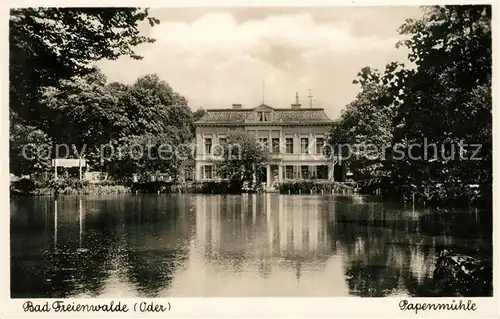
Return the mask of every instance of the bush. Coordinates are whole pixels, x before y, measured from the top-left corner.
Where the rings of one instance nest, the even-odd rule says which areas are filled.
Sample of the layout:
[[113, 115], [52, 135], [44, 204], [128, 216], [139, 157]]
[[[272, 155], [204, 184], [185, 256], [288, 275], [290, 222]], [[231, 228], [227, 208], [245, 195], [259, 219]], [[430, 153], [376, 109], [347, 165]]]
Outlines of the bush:
[[469, 256], [457, 254], [451, 251], [444, 250], [440, 254], [437, 260], [433, 279], [439, 290], [446, 295], [465, 296], [489, 296], [492, 292], [492, 267], [489, 262], [481, 261]]
[[141, 182], [133, 183], [131, 187], [133, 192], [146, 193], [176, 193], [181, 192], [185, 190], [186, 186], [182, 184], [171, 182], [173, 181], [152, 181], [150, 182]]
[[73, 194], [77, 194], [83, 190], [84, 188], [88, 187], [89, 183], [88, 181], [81, 181], [77, 179], [71, 178], [62, 179], [54, 180], [50, 181], [48, 187], [53, 190], [54, 194], [66, 194], [70, 195]]
[[398, 194], [404, 201], [409, 202], [421, 203], [428, 206], [440, 207], [453, 206], [463, 206], [474, 205], [481, 206], [485, 205], [488, 200], [492, 200], [488, 193], [491, 188], [491, 185], [485, 188], [484, 185], [470, 185], [463, 183], [451, 183], [447, 184], [439, 183], [404, 186], [399, 186], [396, 190], [396, 192], [391, 192], [390, 197], [398, 197], [394, 194]]
[[36, 189], [40, 187], [39, 183], [33, 180], [25, 178], [10, 183], [10, 189], [11, 193], [20, 195], [23, 194], [32, 194], [36, 192]]
[[283, 182], [278, 184], [278, 189], [281, 194], [332, 194], [330, 193], [339, 194], [352, 194], [355, 190], [353, 186], [346, 184], [337, 182], [325, 181], [303, 180], [305, 181], [297, 180], [298, 181]]
[[101, 195], [122, 194], [126, 194], [131, 192], [131, 191], [130, 187], [125, 186], [121, 185], [109, 185], [103, 184], [105, 185], [98, 183], [100, 184], [92, 184], [87, 187], [83, 189], [83, 194], [88, 195]]
[[204, 182], [196, 182], [191, 185], [188, 191], [193, 193], [214, 194], [238, 194], [243, 192], [242, 185], [236, 183], [232, 183], [229, 181], [208, 181]]

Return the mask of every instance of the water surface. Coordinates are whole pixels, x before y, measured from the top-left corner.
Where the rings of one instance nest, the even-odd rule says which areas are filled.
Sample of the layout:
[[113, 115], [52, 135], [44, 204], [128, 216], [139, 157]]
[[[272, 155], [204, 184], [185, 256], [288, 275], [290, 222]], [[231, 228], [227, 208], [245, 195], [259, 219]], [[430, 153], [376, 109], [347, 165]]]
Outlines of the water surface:
[[481, 258], [490, 258], [491, 244], [491, 227], [482, 215], [473, 209], [447, 211], [419, 210], [360, 196], [294, 196], [268, 194], [232, 196], [210, 195], [128, 195], [99, 197], [77, 196], [20, 198], [11, 200], [11, 297], [176, 297], [319, 296], [325, 297], [346, 296], [430, 296], [424, 285], [432, 276], [436, 254], [443, 249], [452, 249]]

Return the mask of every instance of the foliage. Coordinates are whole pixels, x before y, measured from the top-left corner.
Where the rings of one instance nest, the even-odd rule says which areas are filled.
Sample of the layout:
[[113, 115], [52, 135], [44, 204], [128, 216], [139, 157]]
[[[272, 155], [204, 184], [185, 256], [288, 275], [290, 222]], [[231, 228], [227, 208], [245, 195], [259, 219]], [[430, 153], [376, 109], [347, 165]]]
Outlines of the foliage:
[[[398, 111], [394, 122], [395, 128], [394, 143], [400, 143], [407, 152], [410, 144], [422, 144], [424, 138], [430, 143], [442, 145], [458, 144], [461, 140], [468, 144], [483, 144], [479, 157], [483, 160], [448, 160], [443, 158], [424, 160], [394, 162], [393, 171], [394, 182], [405, 184], [423, 184], [440, 182], [445, 183], [491, 184], [491, 125], [492, 121], [491, 108], [491, 6], [447, 6], [430, 8], [422, 20], [409, 20], [401, 27], [400, 32], [411, 37], [403, 43], [410, 49], [409, 60], [417, 65], [414, 71], [405, 73], [404, 81], [398, 84]], [[400, 77], [402, 73], [396, 73], [392, 76]], [[422, 152], [414, 154], [422, 156]]]
[[[416, 195], [417, 198], [426, 198], [424, 191], [431, 189], [439, 190], [438, 184], [451, 185], [458, 184], [469, 185], [478, 184], [483, 205], [491, 206], [492, 167], [491, 60], [491, 6], [439, 6], [426, 8], [426, 14], [419, 20], [408, 19], [400, 28], [400, 33], [407, 38], [399, 44], [409, 48], [408, 57], [413, 66], [407, 67], [395, 62], [388, 64], [383, 75], [365, 67], [358, 75], [356, 82], [361, 84], [362, 91], [348, 107], [332, 131], [332, 143], [366, 143], [391, 146], [381, 153], [382, 159], [368, 160], [366, 154], [352, 157], [348, 164], [358, 179], [367, 180], [376, 188], [381, 187], [389, 194], [405, 197]], [[438, 196], [448, 196], [448, 202], [463, 195], [463, 189], [446, 186], [447, 191]], [[464, 146], [465, 159], [461, 158], [460, 144], [480, 144], [481, 148], [474, 161], [470, 159], [476, 147]]]
[[52, 139], [64, 144], [74, 146], [78, 152], [85, 152], [97, 148], [111, 140], [117, 139], [126, 135], [126, 130], [130, 124], [126, 114], [126, 110], [119, 103], [120, 94], [110, 85], [106, 85], [106, 78], [99, 69], [82, 77], [74, 77], [70, 79], [60, 81], [57, 87], [44, 88], [41, 102], [50, 114], [49, 124], [46, 130]]
[[219, 181], [205, 181], [201, 182], [201, 181], [193, 183], [189, 188], [188, 191], [192, 193], [209, 194], [238, 194], [242, 192], [242, 188], [238, 185], [227, 180], [223, 180]]
[[[384, 167], [386, 149], [390, 146], [393, 135], [392, 123], [395, 112], [394, 106], [389, 95], [389, 91], [380, 80], [382, 76], [377, 70], [366, 67], [359, 73], [355, 83], [361, 83], [362, 90], [356, 97], [342, 112], [340, 120], [334, 124], [331, 131], [329, 144], [333, 146], [334, 155], [338, 156], [343, 165], [347, 166], [353, 174], [355, 179], [365, 188], [378, 188], [388, 173]], [[387, 67], [396, 67], [391, 65]]]
[[131, 178], [134, 173], [146, 178], [161, 173], [166, 173], [175, 178], [179, 175], [183, 160], [189, 156], [191, 139], [193, 135], [190, 127], [193, 122], [193, 116], [186, 99], [176, 92], [165, 82], [160, 80], [157, 75], [147, 75], [140, 78], [131, 86], [115, 83], [107, 84], [105, 76], [98, 70], [84, 76], [62, 80], [58, 88], [51, 87], [44, 89], [43, 97], [41, 101], [51, 113], [50, 123], [43, 132], [39, 130], [30, 135], [33, 141], [26, 141], [21, 137], [26, 129], [15, 121], [11, 126], [11, 158], [18, 168], [12, 171], [25, 174], [40, 169], [47, 169], [50, 161], [32, 161], [28, 163], [19, 155], [24, 145], [31, 142], [35, 147], [51, 141], [70, 146], [70, 156], [83, 155], [91, 167], [109, 173], [111, 177], [119, 179]]
[[10, 173], [14, 174], [18, 176], [35, 174], [41, 171], [45, 171], [51, 166], [51, 156], [53, 145], [52, 140], [41, 130], [35, 128], [35, 127], [22, 124], [11, 118], [9, 142], [10, 166]]
[[302, 181], [296, 180], [298, 181], [283, 182], [278, 184], [278, 189], [281, 194], [301, 194], [305, 195], [310, 194], [351, 194], [356, 190], [352, 186], [342, 183], [327, 181], [316, 181], [310, 180]]
[[125, 194], [131, 191], [130, 187], [123, 185], [117, 185], [114, 183], [107, 181], [96, 183], [91, 183], [73, 178], [61, 178], [57, 180], [44, 181], [42, 180], [24, 178], [11, 183], [11, 195], [76, 195], [80, 194], [89, 195], [114, 194]]
[[221, 159], [217, 161], [217, 166], [219, 177], [227, 178], [232, 185], [231, 187], [242, 190], [245, 183], [249, 189], [255, 189], [258, 183], [254, 183], [254, 180], [259, 171], [264, 168], [268, 161], [267, 150], [256, 140], [254, 136], [244, 132], [230, 132], [227, 137], [226, 145], [223, 146]]
[[122, 96], [119, 102], [121, 108], [126, 114], [126, 125], [119, 139], [111, 141], [111, 147], [114, 151], [108, 162], [103, 163], [107, 171], [115, 178], [122, 178], [136, 174], [144, 177], [161, 173], [166, 173], [175, 179], [179, 176], [181, 166], [191, 151], [190, 143], [193, 136], [190, 126], [193, 121], [193, 116], [185, 98], [172, 90], [170, 86], [156, 75], [147, 75], [138, 79]]
[[464, 297], [471, 296], [491, 295], [492, 291], [492, 265], [488, 262], [478, 260], [469, 256], [457, 254], [452, 251], [443, 250], [437, 258], [434, 274], [434, 280], [435, 284], [442, 294], [460, 296]]
[[207, 112], [205, 109], [201, 108], [197, 110], [193, 113], [193, 119], [195, 122], [201, 119]]
[[10, 111], [19, 115], [20, 119], [40, 128], [44, 127], [50, 116], [39, 102], [43, 87], [58, 86], [59, 81], [87, 74], [91, 69], [89, 63], [103, 59], [116, 59], [122, 55], [126, 55], [136, 59], [142, 58], [134, 51], [134, 47], [144, 43], [153, 43], [153, 39], [140, 35], [139, 24], [147, 20], [151, 26], [159, 23], [158, 19], [149, 16], [147, 9], [133, 8], [50, 8], [39, 7], [31, 8], [11, 9], [9, 22], [10, 52], [9, 70], [10, 78]]

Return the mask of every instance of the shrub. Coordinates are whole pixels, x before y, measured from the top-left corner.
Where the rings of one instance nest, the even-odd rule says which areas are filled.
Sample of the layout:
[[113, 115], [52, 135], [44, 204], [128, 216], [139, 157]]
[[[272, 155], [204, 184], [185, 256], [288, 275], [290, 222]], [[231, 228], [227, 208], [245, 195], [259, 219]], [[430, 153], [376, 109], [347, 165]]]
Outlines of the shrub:
[[191, 185], [188, 191], [193, 193], [214, 194], [237, 194], [243, 192], [241, 185], [228, 181], [222, 180], [224, 181], [212, 181], [196, 182]]
[[350, 194], [354, 192], [354, 187], [343, 183], [327, 181], [301, 180], [291, 181], [283, 182], [278, 184], [278, 189], [281, 194], [332, 194], [330, 193], [339, 194]]

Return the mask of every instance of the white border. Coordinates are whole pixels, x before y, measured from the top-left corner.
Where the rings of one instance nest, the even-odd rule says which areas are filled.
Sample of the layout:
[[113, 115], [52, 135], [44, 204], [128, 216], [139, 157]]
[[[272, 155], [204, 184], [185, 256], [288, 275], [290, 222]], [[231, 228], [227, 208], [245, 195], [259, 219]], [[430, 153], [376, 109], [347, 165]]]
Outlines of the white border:
[[[197, 1], [193, 0], [161, 1], [139, 1], [123, 0], [119, 1], [85, 0], [76, 1], [58, 0], [45, 1], [19, 0], [0, 5], [3, 18], [0, 56], [3, 64], [0, 80], [2, 102], [0, 127], [1, 131], [0, 140], [2, 146], [0, 175], [1, 182], [0, 202], [5, 205], [0, 214], [0, 252], [3, 257], [0, 274], [1, 291], [0, 318], [38, 317], [43, 318], [61, 318], [76, 317], [80, 318], [131, 317], [170, 317], [187, 318], [191, 317], [210, 318], [251, 318], [255, 317], [290, 318], [318, 318], [343, 317], [347, 318], [370, 317], [414, 317], [415, 313], [411, 311], [400, 311], [398, 304], [404, 297], [371, 298], [194, 298], [147, 299], [156, 303], [171, 303], [171, 311], [163, 314], [129, 313], [51, 313], [42, 314], [23, 313], [22, 306], [26, 299], [10, 299], [10, 268], [9, 193], [8, 140], [8, 23], [9, 7], [45, 6], [125, 6], [160, 7], [254, 7], [259, 6], [274, 7], [278, 6], [295, 7], [338, 6], [407, 6], [441, 4], [492, 4], [493, 9], [492, 29], [493, 33], [493, 134], [494, 172], [498, 171], [495, 149], [499, 149], [497, 114], [498, 98], [498, 67], [499, 59], [497, 34], [500, 30], [499, 16], [500, 8], [499, 3], [488, 1], [404, 1], [346, 1], [308, 0], [294, 1], [288, 0], [220, 1]], [[458, 311], [420, 311], [418, 315], [422, 317], [487, 318], [499, 318], [498, 284], [499, 275], [497, 269], [500, 261], [498, 250], [498, 220], [495, 213], [493, 217], [494, 259], [494, 298], [471, 298], [478, 310], [474, 312]], [[412, 302], [446, 302], [462, 300], [467, 302], [468, 298], [405, 298]], [[66, 299], [66, 301], [79, 301], [89, 304], [105, 303], [112, 299]], [[116, 299], [114, 301], [126, 302], [131, 307], [134, 303], [145, 299]], [[493, 192], [498, 193], [498, 179], [494, 173]], [[495, 196], [494, 203], [494, 213], [498, 210], [499, 200]], [[36, 303], [42, 303], [46, 299], [37, 299]], [[49, 299], [50, 304], [55, 299]]]

